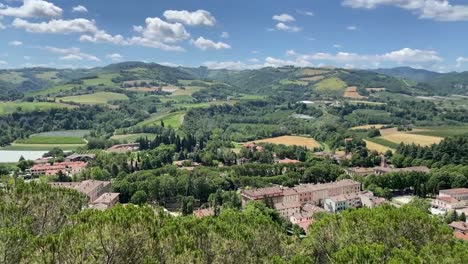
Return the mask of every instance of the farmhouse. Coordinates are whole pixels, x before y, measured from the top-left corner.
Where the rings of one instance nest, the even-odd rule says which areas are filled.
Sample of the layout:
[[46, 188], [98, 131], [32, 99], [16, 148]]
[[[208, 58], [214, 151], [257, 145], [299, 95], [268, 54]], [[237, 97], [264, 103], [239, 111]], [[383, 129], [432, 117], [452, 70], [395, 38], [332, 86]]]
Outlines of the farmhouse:
[[47, 164], [42, 163], [36, 164], [29, 169], [29, 173], [33, 176], [46, 175], [55, 175], [59, 173], [59, 171], [69, 176], [73, 175], [82, 171], [87, 165], [87, 164], [88, 163], [79, 161], [77, 162], [71, 162], [67, 161], [65, 162], [60, 162], [51, 164], [47, 163]]
[[330, 212], [334, 213], [351, 208], [357, 208], [365, 206], [366, 207], [373, 208], [382, 204], [386, 202], [386, 200], [382, 198], [378, 197], [374, 197], [373, 193], [368, 191], [362, 191], [364, 192], [359, 192], [348, 194], [343, 194], [331, 197], [326, 199], [325, 204], [325, 209]]
[[458, 209], [465, 209], [468, 205], [468, 188], [458, 188], [454, 189], [440, 190], [438, 195], [431, 203], [432, 207], [443, 212], [446, 212]]

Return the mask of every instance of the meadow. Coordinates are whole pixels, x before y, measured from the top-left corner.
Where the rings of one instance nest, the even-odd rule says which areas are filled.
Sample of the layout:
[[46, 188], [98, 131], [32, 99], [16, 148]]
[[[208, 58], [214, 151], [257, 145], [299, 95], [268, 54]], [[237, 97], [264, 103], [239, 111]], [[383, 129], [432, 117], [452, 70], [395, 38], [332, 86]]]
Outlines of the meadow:
[[265, 139], [257, 140], [249, 142], [250, 143], [267, 143], [278, 144], [289, 145], [304, 146], [310, 149], [321, 147], [321, 144], [315, 140], [316, 139], [306, 137], [298, 136], [281, 136], [279, 137], [267, 138]]
[[73, 102], [83, 104], [106, 104], [110, 102], [111, 101], [123, 100], [127, 100], [129, 99], [126, 95], [118, 93], [108, 92], [95, 92], [97, 93], [73, 96], [69, 96], [60, 98], [57, 98], [57, 100], [65, 102]]
[[61, 108], [72, 107], [67, 105], [58, 103], [50, 102], [0, 102], [0, 115], [5, 115], [10, 114], [16, 112], [22, 112], [43, 111], [48, 110], [54, 108]]
[[[367, 148], [372, 151], [376, 151], [380, 153], [384, 153], [389, 150], [393, 152], [398, 145], [395, 146], [393, 142], [386, 142], [380, 138], [375, 138], [371, 139], [364, 139]], [[391, 146], [393, 147], [389, 147], [389, 145]]]
[[438, 143], [444, 139], [441, 137], [428, 136], [416, 134], [412, 134], [403, 132], [400, 133], [394, 133], [382, 136], [382, 139], [398, 144], [402, 143], [407, 144], [413, 144], [413, 143], [417, 145], [426, 146]]
[[138, 139], [144, 137], [142, 138], [147, 138], [148, 140], [152, 140], [155, 138], [155, 134], [143, 133], [137, 133], [135, 134], [129, 134], [115, 135], [111, 137], [111, 139], [118, 140], [124, 142], [134, 142]]
[[153, 125], [157, 124], [158, 125], [163, 121], [165, 126], [167, 127], [171, 127], [175, 129], [179, 128], [182, 124], [183, 120], [184, 112], [174, 112], [172, 113], [158, 114], [151, 117], [137, 124], [136, 126]]
[[16, 140], [15, 143], [18, 144], [32, 144], [49, 145], [60, 144], [58, 145], [75, 144], [82, 144], [86, 143], [82, 138], [78, 137], [55, 136], [32, 136], [32, 137], [21, 139]]

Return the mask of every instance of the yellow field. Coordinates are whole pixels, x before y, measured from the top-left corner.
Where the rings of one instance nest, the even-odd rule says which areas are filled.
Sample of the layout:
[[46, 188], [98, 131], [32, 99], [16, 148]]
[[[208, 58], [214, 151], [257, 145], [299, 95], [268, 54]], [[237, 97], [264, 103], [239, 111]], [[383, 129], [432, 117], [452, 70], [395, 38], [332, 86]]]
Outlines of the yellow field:
[[380, 129], [384, 126], [386, 125], [380, 124], [373, 124], [371, 125], [363, 125], [350, 128], [351, 130], [366, 129], [371, 129], [373, 128]]
[[417, 145], [426, 146], [438, 143], [444, 139], [441, 137], [428, 136], [412, 134], [407, 133], [403, 132], [398, 132], [396, 133], [392, 133], [385, 135], [382, 136], [383, 139], [393, 142], [398, 144], [402, 142], [405, 144], [411, 144], [413, 143]]
[[376, 151], [380, 153], [384, 153], [389, 150], [393, 152], [394, 150], [388, 147], [366, 140], [364, 140], [368, 149], [372, 151]]
[[310, 149], [321, 146], [319, 142], [312, 138], [303, 137], [299, 136], [281, 136], [279, 137], [269, 138], [260, 140], [256, 140], [248, 143], [267, 143], [278, 144], [289, 145], [304, 146]]

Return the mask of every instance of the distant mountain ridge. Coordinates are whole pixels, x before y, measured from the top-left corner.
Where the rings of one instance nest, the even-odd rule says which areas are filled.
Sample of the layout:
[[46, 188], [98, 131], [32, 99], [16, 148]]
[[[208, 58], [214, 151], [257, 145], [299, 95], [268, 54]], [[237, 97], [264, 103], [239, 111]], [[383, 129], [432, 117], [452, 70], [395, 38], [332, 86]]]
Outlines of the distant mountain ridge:
[[385, 68], [373, 69], [371, 71], [386, 75], [387, 75], [402, 79], [411, 80], [417, 82], [430, 82], [443, 76], [445, 74], [436, 72], [423, 69], [417, 69], [410, 67], [406, 67]]

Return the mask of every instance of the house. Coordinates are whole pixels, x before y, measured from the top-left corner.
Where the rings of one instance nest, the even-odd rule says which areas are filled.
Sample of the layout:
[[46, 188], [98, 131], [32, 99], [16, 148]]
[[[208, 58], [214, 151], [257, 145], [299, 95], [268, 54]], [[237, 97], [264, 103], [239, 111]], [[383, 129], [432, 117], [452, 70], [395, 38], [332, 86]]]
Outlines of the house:
[[468, 241], [468, 223], [461, 221], [456, 221], [449, 224], [449, 225], [453, 230], [454, 235], [456, 238]]
[[362, 191], [364, 192], [359, 192], [339, 195], [327, 198], [324, 206], [327, 211], [334, 213], [342, 211], [351, 208], [355, 208], [366, 207], [373, 208], [380, 205], [386, 201], [384, 198], [374, 197], [373, 193], [368, 191]]
[[257, 144], [253, 143], [247, 143], [243, 144], [243, 147], [249, 150], [250, 151], [254, 152], [257, 151], [261, 152], [265, 150], [264, 149], [262, 146], [258, 146]]
[[454, 198], [458, 200], [468, 201], [468, 188], [453, 188], [455, 189], [451, 189], [441, 190], [439, 192], [439, 196], [446, 197], [450, 197]]
[[96, 158], [96, 155], [94, 154], [73, 154], [66, 157], [66, 159], [67, 161], [74, 162], [80, 161], [87, 162]]
[[289, 221], [292, 223], [297, 225], [303, 229], [306, 233], [308, 232], [308, 228], [314, 221], [314, 214], [321, 212], [325, 212], [325, 210], [324, 209], [314, 205], [310, 204], [306, 204], [301, 207], [301, 212], [295, 214], [289, 217]]
[[56, 162], [52, 164], [46, 163], [48, 164], [36, 164], [31, 167], [28, 171], [31, 175], [35, 176], [44, 175], [54, 175], [58, 174], [59, 171], [61, 171], [65, 174], [70, 176], [80, 172], [87, 166], [87, 163], [82, 161], [72, 162], [64, 161], [66, 162]]
[[439, 195], [431, 203], [432, 207], [443, 212], [446, 212], [454, 210], [459, 210], [457, 209], [464, 210], [468, 205], [468, 188], [457, 188], [453, 189], [439, 190]]
[[215, 214], [214, 209], [210, 207], [208, 208], [195, 210], [193, 211], [193, 215], [198, 218], [201, 218], [210, 216], [214, 216]]
[[286, 158], [282, 159], [277, 161], [279, 162], [276, 163], [283, 164], [289, 164], [300, 163], [300, 161], [298, 160]]
[[293, 202], [298, 202], [302, 205], [308, 203], [316, 205], [322, 204], [326, 198], [342, 194], [359, 192], [361, 188], [361, 184], [359, 182], [347, 179], [341, 181], [319, 184], [302, 184], [291, 188], [279, 186], [240, 191], [243, 205], [249, 201], [256, 200], [264, 200], [270, 204]]
[[89, 198], [88, 201], [88, 205], [92, 208], [98, 209], [100, 210], [109, 208], [115, 205], [118, 201], [119, 193], [110, 193], [111, 186], [111, 182], [107, 181], [90, 180], [86, 180], [81, 182], [50, 182], [49, 185], [53, 187], [60, 188], [65, 188], [74, 189], [79, 192], [85, 195]]
[[300, 212], [301, 210], [301, 204], [300, 204], [297, 202], [292, 202], [286, 203], [280, 202], [282, 203], [278, 203], [274, 204], [274, 208], [277, 210], [280, 215], [287, 219], [289, 219], [289, 217]]

